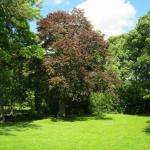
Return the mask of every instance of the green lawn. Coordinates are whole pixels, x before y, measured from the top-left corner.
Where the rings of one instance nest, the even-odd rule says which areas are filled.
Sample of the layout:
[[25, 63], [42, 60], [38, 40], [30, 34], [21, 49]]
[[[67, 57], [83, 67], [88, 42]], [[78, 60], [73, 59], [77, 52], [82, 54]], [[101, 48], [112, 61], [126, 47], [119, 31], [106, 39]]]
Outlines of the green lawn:
[[7, 123], [6, 125], [0, 126], [0, 150], [150, 150], [150, 116], [135, 116], [127, 115], [111, 114], [107, 114], [105, 118], [101, 119], [93, 117], [79, 117], [64, 121], [56, 121], [55, 119], [49, 118], [41, 120], [23, 122], [11, 123]]

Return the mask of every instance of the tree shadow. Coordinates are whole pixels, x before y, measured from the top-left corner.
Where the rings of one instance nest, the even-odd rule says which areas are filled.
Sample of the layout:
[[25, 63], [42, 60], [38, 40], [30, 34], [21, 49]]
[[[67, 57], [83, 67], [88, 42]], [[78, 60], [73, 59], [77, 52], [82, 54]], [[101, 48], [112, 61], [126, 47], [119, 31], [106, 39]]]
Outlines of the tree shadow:
[[6, 122], [2, 124], [0, 124], [0, 136], [16, 136], [15, 132], [16, 134], [16, 132], [20, 132], [31, 129], [36, 129], [40, 128], [40, 126], [32, 123], [33, 120], [37, 120], [42, 119], [42, 117], [34, 116], [18, 116], [16, 117], [11, 117], [11, 119], [6, 117]]
[[150, 134], [150, 126], [148, 126], [145, 130], [145, 132]]
[[142, 117], [150, 117], [150, 113], [145, 113], [147, 114], [136, 114], [137, 116]]
[[149, 135], [150, 133], [150, 121], [147, 121], [148, 125], [144, 130], [144, 132], [148, 133]]
[[13, 116], [9, 116], [11, 115], [5, 116], [6, 123], [7, 122], [13, 122], [24, 121], [28, 121], [39, 120], [44, 118], [48, 116], [41, 114], [40, 115], [38, 114], [24, 113], [26, 114], [21, 114]]
[[108, 117], [104, 115], [84, 115], [80, 116], [76, 115], [70, 115], [72, 116], [68, 116], [64, 118], [51, 117], [51, 119], [50, 117], [51, 121], [56, 122], [62, 121], [69, 122], [81, 121], [96, 120], [114, 120], [110, 117]]
[[104, 116], [98, 116], [100, 115], [96, 116], [95, 115], [95, 120], [113, 120], [113, 118]]
[[14, 133], [19, 132], [25, 131], [31, 129], [37, 129], [41, 127], [37, 125], [36, 125], [31, 122], [15, 122], [15, 123], [13, 122], [11, 123], [5, 123], [0, 125], [0, 136], [16, 136], [16, 134]]

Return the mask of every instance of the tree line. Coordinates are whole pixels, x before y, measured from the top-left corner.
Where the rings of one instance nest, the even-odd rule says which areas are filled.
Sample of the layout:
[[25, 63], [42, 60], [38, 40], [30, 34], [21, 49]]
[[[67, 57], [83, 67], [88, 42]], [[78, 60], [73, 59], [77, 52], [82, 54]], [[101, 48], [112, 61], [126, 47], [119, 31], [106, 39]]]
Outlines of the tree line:
[[[49, 13], [45, 18], [40, 17], [41, 2], [34, 0], [0, 0], [0, 83], [0, 119], [2, 123], [7, 115], [15, 115], [17, 110], [21, 110], [25, 108], [29, 108], [29, 113], [47, 114], [54, 114], [60, 117], [64, 117], [68, 114], [88, 114], [114, 111], [128, 113], [150, 113], [150, 12], [140, 18], [135, 28], [128, 33], [118, 36], [111, 37], [107, 40], [104, 39], [104, 35], [100, 32], [93, 30], [93, 26], [85, 17], [83, 11], [74, 8], [71, 12], [59, 11], [53, 13]], [[37, 34], [30, 31], [29, 21], [37, 18]]]

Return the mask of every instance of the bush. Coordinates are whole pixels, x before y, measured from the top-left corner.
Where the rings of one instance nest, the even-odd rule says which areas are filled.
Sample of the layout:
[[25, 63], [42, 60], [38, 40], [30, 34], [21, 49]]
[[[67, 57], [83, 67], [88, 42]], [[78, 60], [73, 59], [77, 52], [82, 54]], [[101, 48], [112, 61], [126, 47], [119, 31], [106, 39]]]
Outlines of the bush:
[[[117, 101], [116, 101], [115, 97], [108, 93], [102, 93], [96, 92], [98, 93], [93, 92], [92, 94], [91, 92], [90, 103], [92, 113], [96, 114], [100, 114], [104, 112], [109, 112], [116, 111], [116, 108], [120, 107], [119, 106]], [[117, 104], [118, 106], [116, 106]]]

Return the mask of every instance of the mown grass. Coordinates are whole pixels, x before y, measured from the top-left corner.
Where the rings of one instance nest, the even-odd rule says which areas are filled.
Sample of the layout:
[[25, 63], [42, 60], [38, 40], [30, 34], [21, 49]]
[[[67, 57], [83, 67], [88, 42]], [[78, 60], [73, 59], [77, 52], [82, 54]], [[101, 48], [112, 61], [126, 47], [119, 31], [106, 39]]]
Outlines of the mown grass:
[[9, 123], [0, 126], [0, 150], [150, 150], [150, 116], [136, 116], [116, 114], [108, 114], [103, 118], [99, 118], [94, 116], [88, 117], [74, 117], [64, 120], [59, 120], [59, 121], [54, 118], [49, 118], [33, 121], [29, 121]]

